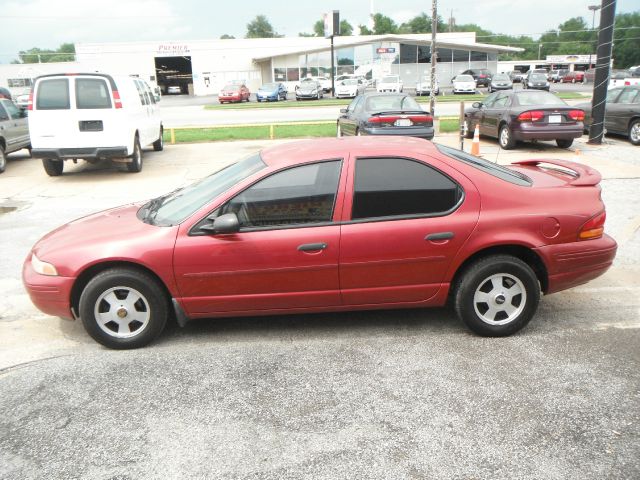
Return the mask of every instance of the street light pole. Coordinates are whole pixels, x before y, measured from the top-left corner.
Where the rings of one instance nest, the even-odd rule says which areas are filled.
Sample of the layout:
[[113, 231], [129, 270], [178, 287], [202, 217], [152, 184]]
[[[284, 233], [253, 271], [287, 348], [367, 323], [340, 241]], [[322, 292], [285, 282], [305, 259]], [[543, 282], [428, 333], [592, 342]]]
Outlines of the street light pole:
[[432, 0], [432, 26], [431, 49], [431, 72], [430, 76], [431, 80], [430, 107], [431, 116], [435, 116], [435, 107], [436, 103], [435, 94], [436, 80], [437, 46], [436, 42], [437, 26], [437, 0]]
[[544, 45], [540, 43], [539, 45], [538, 52], [538, 58], [540, 61], [541, 57], [541, 50], [543, 46]]
[[[592, 26], [591, 31], [595, 30], [594, 29], [595, 21], [595, 15], [596, 11], [600, 9], [602, 7], [599, 5], [589, 5], [587, 8], [593, 12], [592, 17]], [[590, 49], [589, 60], [589, 67], [587, 68], [591, 69], [592, 67], [591, 63], [592, 59], [592, 52]]]

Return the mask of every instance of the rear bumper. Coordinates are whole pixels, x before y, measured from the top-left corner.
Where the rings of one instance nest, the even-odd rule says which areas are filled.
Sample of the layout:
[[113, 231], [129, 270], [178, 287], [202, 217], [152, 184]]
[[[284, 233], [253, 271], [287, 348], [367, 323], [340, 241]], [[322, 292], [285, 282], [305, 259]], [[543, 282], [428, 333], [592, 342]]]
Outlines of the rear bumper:
[[429, 127], [406, 127], [384, 128], [363, 127], [362, 132], [366, 135], [379, 135], [402, 136], [408, 136], [421, 138], [429, 140], [433, 139], [434, 135], [434, 130], [433, 125]]
[[24, 286], [33, 304], [41, 311], [46, 314], [71, 320], [74, 319], [70, 304], [71, 292], [75, 278], [68, 277], [39, 275], [33, 269], [31, 265], [31, 255], [29, 255], [25, 261], [22, 272], [23, 282]]
[[73, 159], [79, 158], [84, 159], [99, 159], [120, 158], [128, 156], [127, 146], [118, 146], [116, 147], [100, 147], [78, 148], [33, 148], [31, 154], [32, 158], [52, 159], [56, 160]]
[[605, 234], [601, 239], [583, 241], [556, 245], [550, 245], [539, 248], [535, 251], [543, 258], [548, 270], [548, 288], [544, 293], [548, 294], [556, 292], [583, 284], [600, 276], [606, 272], [612, 264], [617, 250], [617, 244], [614, 239]]
[[527, 123], [521, 123], [518, 128], [513, 128], [513, 135], [516, 140], [539, 140], [574, 139], [582, 136], [584, 127], [581, 121], [576, 124], [563, 126], [559, 125], [535, 125]]

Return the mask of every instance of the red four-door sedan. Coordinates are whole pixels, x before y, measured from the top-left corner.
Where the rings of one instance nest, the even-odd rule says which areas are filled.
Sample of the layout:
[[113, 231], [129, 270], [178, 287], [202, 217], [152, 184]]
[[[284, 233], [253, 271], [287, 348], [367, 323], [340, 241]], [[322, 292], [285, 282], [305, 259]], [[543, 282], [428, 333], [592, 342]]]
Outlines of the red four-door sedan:
[[356, 137], [295, 142], [268, 148], [191, 185], [145, 203], [122, 206], [71, 222], [48, 234], [35, 245], [24, 262], [23, 281], [35, 305], [49, 315], [81, 319], [90, 336], [110, 348], [142, 347], [161, 333], [169, 316], [175, 316], [179, 324], [198, 318], [371, 309], [442, 306], [449, 300], [468, 328], [483, 336], [506, 336], [523, 328], [535, 314], [541, 292], [547, 295], [592, 280], [610, 268], [616, 252], [616, 242], [604, 233], [605, 209], [600, 193], [600, 173], [573, 161], [530, 160], [503, 167], [454, 149], [407, 137]]
[[245, 84], [227, 84], [223, 88], [219, 93], [218, 99], [221, 104], [228, 102], [241, 102], [246, 100], [248, 103], [250, 100], [250, 92]]

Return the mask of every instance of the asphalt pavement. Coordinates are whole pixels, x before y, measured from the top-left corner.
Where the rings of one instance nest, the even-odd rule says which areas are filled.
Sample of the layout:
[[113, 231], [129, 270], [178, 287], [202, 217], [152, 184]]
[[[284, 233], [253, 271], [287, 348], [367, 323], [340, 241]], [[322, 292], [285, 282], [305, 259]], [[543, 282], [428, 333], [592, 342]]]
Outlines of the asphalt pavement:
[[[481, 140], [482, 155], [503, 164], [526, 158], [563, 158], [585, 162], [603, 172], [603, 198], [607, 206], [607, 230], [620, 243], [615, 265], [603, 276], [586, 285], [542, 298], [537, 315], [526, 329], [509, 338], [491, 339], [472, 336], [448, 309], [387, 311], [206, 320], [189, 323], [184, 329], [171, 325], [154, 345], [135, 351], [110, 351], [93, 342], [79, 324], [43, 315], [32, 306], [20, 283], [20, 266], [34, 241], [61, 223], [96, 210], [147, 198], [184, 185], [272, 142], [256, 141], [167, 146], [164, 152], [145, 151], [143, 172], [130, 175], [107, 163], [71, 165], [62, 177], [47, 177], [38, 161], [21, 152], [10, 155], [6, 172], [0, 176], [0, 246], [3, 252], [0, 281], [4, 294], [0, 307], [0, 479], [392, 479], [640, 479], [640, 217], [638, 213], [640, 168], [639, 150], [620, 138], [608, 138], [603, 146], [588, 146], [583, 138], [567, 152], [543, 141], [505, 153], [491, 140]], [[457, 138], [447, 135], [438, 140], [454, 146]]]

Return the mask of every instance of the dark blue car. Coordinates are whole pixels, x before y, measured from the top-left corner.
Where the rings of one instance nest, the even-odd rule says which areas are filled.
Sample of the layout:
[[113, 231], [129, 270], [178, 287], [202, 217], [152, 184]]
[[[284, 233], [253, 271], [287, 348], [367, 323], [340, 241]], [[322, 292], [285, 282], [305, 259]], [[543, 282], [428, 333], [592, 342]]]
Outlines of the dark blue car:
[[280, 99], [285, 100], [287, 99], [287, 89], [284, 84], [277, 82], [267, 83], [261, 86], [256, 94], [258, 102], [265, 101], [279, 101]]

